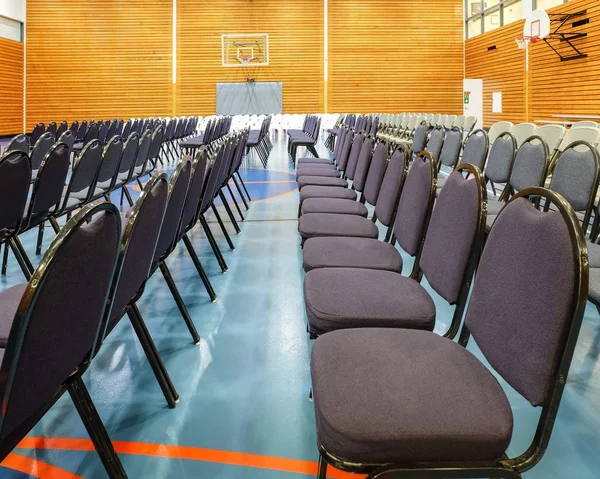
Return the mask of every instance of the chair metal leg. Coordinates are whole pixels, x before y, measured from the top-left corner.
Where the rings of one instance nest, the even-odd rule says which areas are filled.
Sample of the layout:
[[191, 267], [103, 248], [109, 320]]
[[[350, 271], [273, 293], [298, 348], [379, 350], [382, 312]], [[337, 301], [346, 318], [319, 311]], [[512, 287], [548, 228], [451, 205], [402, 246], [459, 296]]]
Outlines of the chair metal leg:
[[1, 274], [4, 276], [5, 274], [6, 276], [8, 260], [9, 249], [10, 247], [8, 242], [5, 242], [4, 245], [3, 257]]
[[168, 268], [164, 261], [159, 261], [159, 267], [174, 299], [182, 316], [196, 345], [200, 344], [201, 339], [198, 333], [180, 294]]
[[235, 206], [241, 219], [241, 221], [245, 221], [245, 219], [240, 208], [238, 203], [237, 202], [233, 192], [229, 184], [226, 185], [226, 186], [231, 196]]
[[34, 268], [25, 251], [17, 235], [10, 239], [10, 245], [13, 252], [21, 268], [23, 273], [28, 281], [33, 273], [35, 268]]
[[145, 353], [151, 367], [167, 402], [169, 408], [173, 409], [179, 401], [179, 396], [174, 386], [163, 362], [154, 343], [136, 304], [133, 304], [127, 308], [127, 314]]
[[323, 458], [320, 454], [319, 459], [318, 472], [317, 479], [327, 479], [327, 464]]
[[218, 262], [222, 270], [222, 273], [226, 273], [228, 271], [228, 267], [216, 242], [207, 222], [206, 221], [203, 215], [199, 215], [199, 219], [202, 227], [208, 239], [209, 243]]
[[230, 237], [229, 236], [224, 224], [213, 202], [211, 202], [211, 207], [214, 214], [222, 230], [228, 244], [231, 250], [234, 251], [235, 247], [232, 242]]
[[123, 185], [122, 190], [123, 191], [128, 202], [130, 206], [133, 206], [133, 201], [126, 185]]
[[38, 229], [38, 234], [37, 239], [36, 250], [35, 255], [40, 255], [41, 253], [43, 240], [45, 225], [45, 221], [44, 221], [39, 224]]
[[140, 188], [140, 190], [143, 190], [143, 185], [139, 177], [137, 178], [136, 179], [136, 180]]
[[49, 220], [52, 227], [55, 233], [58, 234], [60, 231], [60, 227], [56, 218], [52, 217]]
[[246, 194], [249, 201], [252, 201], [248, 191], [242, 178], [238, 171], [237, 173], [236, 171], [239, 180]]
[[222, 190], [219, 190], [218, 194], [220, 199], [222, 201], [227, 214], [228, 215], [237, 234], [241, 234], [241, 230], [235, 218], [227, 200]]
[[183, 241], [189, 254], [191, 257], [193, 262], [204, 285], [206, 290], [210, 297], [212, 302], [216, 302], [217, 296], [211, 284], [209, 279], [204, 270], [199, 259], [187, 234], [183, 234]]
[[245, 206], [246, 210], [249, 210], [249, 206], [243, 194], [239, 184], [235, 177], [235, 173], [233, 176], [232, 174], [232, 178], [240, 196]]
[[69, 388], [69, 393], [80, 417], [108, 474], [111, 479], [126, 479], [127, 475], [118, 456], [115, 451], [111, 441], [92, 400], [81, 378], [79, 377], [72, 382]]

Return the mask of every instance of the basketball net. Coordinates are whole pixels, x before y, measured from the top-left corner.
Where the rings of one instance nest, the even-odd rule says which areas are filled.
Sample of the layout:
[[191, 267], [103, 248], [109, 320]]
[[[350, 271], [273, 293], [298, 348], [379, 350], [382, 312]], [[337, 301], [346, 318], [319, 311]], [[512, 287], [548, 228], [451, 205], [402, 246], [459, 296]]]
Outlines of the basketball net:
[[515, 38], [515, 40], [519, 49], [526, 49], [529, 43], [536, 43], [539, 37], [535, 36], [522, 36], [524, 37], [519, 37]]

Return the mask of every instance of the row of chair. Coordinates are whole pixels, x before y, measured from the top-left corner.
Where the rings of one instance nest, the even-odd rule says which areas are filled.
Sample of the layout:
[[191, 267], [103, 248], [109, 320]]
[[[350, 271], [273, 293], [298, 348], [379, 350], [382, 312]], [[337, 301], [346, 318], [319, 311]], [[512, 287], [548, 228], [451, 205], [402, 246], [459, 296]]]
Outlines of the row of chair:
[[301, 146], [306, 147], [307, 150], [317, 158], [318, 154], [315, 148], [316, 143], [319, 137], [321, 121], [321, 117], [314, 115], [306, 115], [302, 129], [287, 129], [288, 141], [288, 152], [293, 163], [295, 164], [296, 160], [297, 149]]
[[403, 114], [388, 116], [383, 116], [381, 122], [379, 137], [388, 141], [393, 142], [399, 139], [411, 138], [417, 126], [425, 121], [431, 128], [440, 127], [447, 129], [455, 127], [463, 129], [466, 135], [472, 131], [477, 122], [477, 118], [473, 116], [434, 114], [423, 114], [403, 113]]
[[[309, 332], [314, 340], [311, 368], [320, 462], [318, 478], [326, 478], [328, 464], [349, 472], [368, 473], [370, 478], [427, 476], [432, 477], [516, 477], [539, 461], [545, 450], [560, 401], [585, 306], [587, 271], [586, 247], [583, 232], [569, 202], [558, 193], [538, 187], [520, 190], [504, 207], [491, 228], [486, 233], [487, 194], [483, 172], [467, 160], [488, 154], [487, 134], [483, 130], [472, 133], [462, 149], [462, 163], [455, 167], [439, 192], [437, 158], [428, 152], [398, 147], [388, 159], [388, 144], [346, 129], [343, 136], [351, 139], [350, 154], [346, 156], [348, 140], [342, 137], [333, 159], [299, 159], [297, 173], [301, 204], [299, 225], [304, 251], [304, 294]], [[492, 368], [533, 405], [543, 407], [533, 445], [519, 457], [506, 457], [514, 422], [506, 395], [488, 368], [464, 348], [472, 334]], [[433, 332], [437, 315], [430, 293], [420, 284], [425, 277], [432, 291], [457, 308], [441, 336]], [[409, 276], [402, 275], [403, 261], [393, 242], [415, 259]], [[338, 175], [354, 167], [352, 188]], [[524, 156], [530, 145], [544, 141], [528, 139], [519, 150]], [[384, 241], [380, 241], [377, 220], [387, 227]], [[318, 179], [320, 169], [325, 178], [337, 180], [337, 187]], [[367, 220], [366, 202], [375, 205], [373, 217]]]
[[232, 121], [232, 117], [228, 116], [222, 116], [209, 119], [204, 130], [198, 135], [187, 139], [179, 144], [180, 149], [189, 154], [193, 153], [193, 151], [203, 146], [207, 146], [212, 151], [212, 143], [230, 133]]
[[249, 135], [247, 146], [247, 155], [252, 151], [256, 151], [265, 169], [267, 166], [269, 156], [273, 148], [269, 133], [270, 133], [271, 123], [273, 115], [268, 115], [263, 118], [258, 129], [251, 129]]

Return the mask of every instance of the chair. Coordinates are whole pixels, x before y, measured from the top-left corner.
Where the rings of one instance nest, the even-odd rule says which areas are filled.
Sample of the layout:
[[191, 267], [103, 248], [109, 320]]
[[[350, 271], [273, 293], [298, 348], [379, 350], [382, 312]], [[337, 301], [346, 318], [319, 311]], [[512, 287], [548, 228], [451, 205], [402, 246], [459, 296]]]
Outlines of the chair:
[[9, 142], [4, 150], [4, 153], [15, 151], [20, 151], [29, 155], [30, 151], [30, 147], [29, 138], [25, 134], [21, 134], [12, 138]]
[[55, 122], [51, 122], [48, 126], [46, 132], [51, 133], [56, 139], [57, 133], [57, 126]]
[[474, 116], [466, 116], [462, 127], [468, 136], [471, 133], [475, 126], [477, 122], [477, 118]]
[[[455, 343], [430, 332], [373, 328], [335, 331], [319, 337], [313, 345], [311, 367], [318, 445], [320, 456], [318, 478], [326, 479], [328, 464], [349, 472], [368, 474], [371, 479], [398, 478], [499, 477], [517, 479], [541, 460], [549, 443], [580, 329], [586, 303], [588, 278], [587, 255], [583, 235], [573, 211], [559, 195], [541, 188], [532, 188], [519, 193], [502, 212], [491, 231], [481, 257], [459, 343]], [[471, 335], [490, 366], [522, 397], [541, 411], [531, 444], [518, 457], [508, 457], [507, 452], [514, 426], [511, 406], [502, 387], [486, 366], [466, 349]], [[544, 212], [537, 210], [526, 196], [549, 199], [558, 211]]]
[[443, 165], [453, 169], [458, 163], [462, 145], [463, 131], [458, 128], [453, 128], [445, 131], [443, 144], [438, 159], [437, 157], [438, 171], [439, 171]]
[[41, 164], [46, 155], [54, 144], [55, 142], [55, 135], [51, 132], [47, 132], [42, 134], [33, 147], [31, 155], [32, 179], [35, 179]]
[[113, 285], [113, 305], [106, 329], [101, 339], [109, 335], [124, 315], [128, 316], [170, 408], [174, 408], [179, 398], [136, 303], [142, 296], [150, 271], [167, 203], [168, 185], [166, 174], [152, 176], [146, 185], [135, 205], [129, 212], [128, 219], [124, 226], [118, 263], [118, 268], [121, 272], [119, 278]]
[[551, 157], [553, 157], [556, 151], [559, 147], [566, 132], [567, 131], [565, 127], [561, 125], [543, 125], [537, 129], [535, 134], [539, 137], [545, 142], [548, 147]]
[[[435, 323], [435, 307], [432, 299], [420, 282], [424, 275], [434, 291], [450, 304], [456, 305], [451, 324], [445, 333], [446, 337], [452, 338], [457, 334], [484, 234], [486, 193], [482, 175], [477, 168], [469, 164], [462, 164], [451, 175], [439, 195], [430, 218], [420, 256], [416, 261], [410, 278], [401, 275], [396, 272], [361, 268], [326, 268], [310, 270], [304, 278], [304, 296], [310, 335], [314, 337], [340, 329], [374, 327], [433, 330]], [[460, 174], [463, 170], [472, 176], [467, 179]], [[420, 195], [410, 195], [416, 200]], [[417, 237], [417, 249], [421, 240]], [[430, 177], [432, 167], [428, 165]]]
[[101, 164], [91, 197], [93, 199], [105, 196], [106, 200], [109, 201], [109, 193], [113, 190], [119, 175], [120, 164], [123, 154], [123, 143], [120, 135], [114, 135], [104, 147]]
[[[463, 164], [467, 163], [476, 167], [481, 171], [485, 171], [485, 167], [488, 153], [488, 135], [484, 130], [480, 129], [475, 131], [467, 138], [462, 151], [461, 163]], [[441, 188], [445, 185], [446, 178], [438, 178], [437, 187]]]
[[531, 136], [536, 134], [537, 125], [533, 123], [519, 123], [512, 128], [510, 132], [516, 140], [517, 144], [517, 148], [521, 146], [525, 140]]
[[437, 162], [439, 160], [443, 145], [445, 137], [446, 130], [440, 127], [436, 127], [430, 132], [425, 149], [428, 153], [429, 152], [436, 161]]
[[67, 122], [63, 120], [58, 127], [57, 131], [55, 135], [56, 138], [59, 138], [64, 132], [68, 130], [69, 126]]
[[111, 124], [110, 120], [106, 120], [99, 125], [97, 139], [103, 143], [101, 144], [105, 144], [107, 140], [107, 135], [111, 126]]
[[[141, 178], [149, 174], [154, 170], [156, 166], [154, 162], [158, 155], [162, 141], [164, 130], [162, 126], [153, 131], [149, 129], [146, 129], [140, 141], [140, 146], [133, 171], [132, 180], [135, 179], [140, 187], [142, 187]], [[144, 136], [148, 136], [150, 139], [147, 149], [144, 140]]]
[[0, 242], [5, 244], [2, 273], [6, 275], [6, 265], [9, 247], [13, 252], [24, 274], [30, 270], [26, 262], [24, 250], [16, 235], [21, 228], [24, 213], [27, 202], [31, 177], [31, 167], [29, 156], [21, 151], [9, 151], [0, 156], [0, 203], [3, 207], [0, 211]]
[[549, 150], [545, 142], [541, 137], [533, 136], [526, 140], [521, 147], [517, 150], [508, 182], [497, 200], [493, 198], [488, 199], [487, 210], [487, 221], [486, 229], [490, 229], [496, 217], [509, 199], [517, 193], [528, 188], [543, 186], [548, 173], [550, 157]]
[[41, 123], [36, 124], [29, 136], [29, 141], [30, 145], [35, 145], [37, 141], [40, 137], [46, 130], [44, 123], [39, 122]]
[[78, 128], [76, 142], [83, 142], [88, 130], [88, 122], [84, 120], [85, 121], [82, 121]]
[[600, 143], [600, 129], [592, 127], [583, 126], [573, 129], [567, 130], [559, 146], [555, 156], [553, 159], [552, 164], [554, 164], [554, 162], [558, 156], [563, 151], [571, 144], [576, 141], [584, 141], [595, 147]]
[[56, 143], [63, 143], [67, 145], [69, 149], [69, 151], [72, 151], [76, 138], [76, 134], [71, 130], [66, 130], [61, 134]]
[[517, 148], [517, 142], [515, 138], [511, 133], [505, 132], [498, 136], [492, 145], [489, 152], [485, 174], [486, 183], [489, 181], [495, 197], [497, 195], [495, 183], [507, 184], [509, 180]]
[[570, 129], [585, 127], [597, 128], [600, 126], [597, 122], [593, 121], [579, 121], [571, 124]]
[[110, 308], [109, 289], [114, 276], [121, 230], [121, 220], [117, 208], [109, 203], [91, 203], [78, 212], [55, 239], [28, 284], [18, 285], [0, 293], [2, 308], [2, 362], [0, 373], [4, 379], [0, 391], [3, 406], [0, 421], [0, 458], [5, 458], [57, 400], [67, 391], [70, 395], [110, 478], [123, 478], [127, 477], [82, 379], [92, 357], [99, 333]]
[[489, 144], [492, 145], [495, 141], [497, 137], [503, 133], [507, 132], [511, 132], [511, 131], [514, 126], [513, 122], [503, 121], [499, 121], [492, 124], [488, 131]]
[[71, 125], [69, 129], [72, 131], [75, 136], [76, 139], [77, 135], [79, 128], [79, 122], [76, 120], [74, 120]]

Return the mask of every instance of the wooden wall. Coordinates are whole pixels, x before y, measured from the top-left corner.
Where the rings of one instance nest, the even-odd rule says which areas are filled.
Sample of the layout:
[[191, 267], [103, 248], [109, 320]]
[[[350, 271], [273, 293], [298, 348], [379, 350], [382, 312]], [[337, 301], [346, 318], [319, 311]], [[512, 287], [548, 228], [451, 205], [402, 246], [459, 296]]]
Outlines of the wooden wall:
[[[466, 78], [483, 78], [483, 88], [484, 126], [488, 126], [497, 121], [504, 120], [516, 122], [522, 122], [526, 121], [525, 51], [517, 48], [514, 38], [522, 34], [524, 21], [518, 21], [485, 34], [467, 40], [465, 47]], [[503, 113], [492, 113], [492, 92], [502, 92]], [[497, 47], [491, 51], [487, 49], [493, 46]]]
[[388, 112], [409, 111], [441, 112], [457, 114], [462, 112], [463, 48], [463, 2], [459, 0], [439, 0], [431, 1], [409, 0], [329, 0], [329, 54], [328, 111]]
[[[524, 51], [517, 48], [514, 39], [522, 34], [523, 21], [516, 22], [468, 40], [466, 44], [466, 77], [471, 78], [484, 78], [484, 124], [488, 126], [495, 121], [504, 120], [516, 122], [552, 119], [554, 114], [579, 115], [600, 115], [600, 3], [596, 0], [575, 0], [549, 10], [549, 13], [569, 13], [587, 9], [586, 16], [574, 19], [570, 23], [587, 17], [591, 23], [578, 27], [571, 28], [567, 31], [588, 33], [588, 37], [576, 40], [574, 44], [583, 52], [587, 54], [587, 58], [561, 62], [560, 58], [543, 41], [529, 45], [529, 72], [525, 70], [526, 60]], [[503, 113], [494, 115], [491, 111], [491, 96], [493, 91], [503, 91]], [[569, 54], [565, 44], [554, 40], [549, 40], [561, 53]], [[496, 50], [487, 51], [490, 45], [496, 45]]]
[[27, 129], [39, 122], [95, 118], [170, 115], [172, 107], [171, 56], [172, 20], [171, 0], [104, 0], [100, 1], [78, 0], [27, 0]]
[[24, 51], [23, 43], [1, 38], [0, 39], [0, 136], [11, 135], [22, 132], [23, 128], [23, 95]]
[[[283, 113], [316, 112], [323, 111], [323, 15], [322, 0], [219, 0], [179, 0], [177, 6], [178, 56], [178, 79], [177, 83], [178, 101], [178, 114], [214, 114], [216, 109], [216, 83], [245, 81], [248, 76], [260, 81], [275, 81], [283, 83]], [[221, 35], [230, 33], [269, 33], [270, 65], [266, 67], [242, 68], [222, 67], [221, 48]]]

